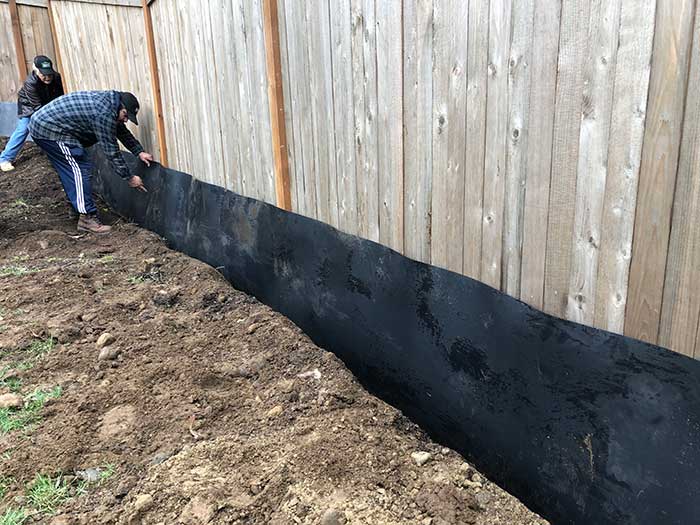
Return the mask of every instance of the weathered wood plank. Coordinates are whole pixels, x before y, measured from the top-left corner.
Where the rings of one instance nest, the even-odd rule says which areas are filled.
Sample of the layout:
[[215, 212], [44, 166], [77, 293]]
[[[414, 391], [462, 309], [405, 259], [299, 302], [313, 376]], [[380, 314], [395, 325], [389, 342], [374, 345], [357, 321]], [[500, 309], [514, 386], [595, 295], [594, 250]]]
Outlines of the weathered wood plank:
[[637, 199], [625, 321], [625, 334], [653, 343], [658, 342], [658, 337], [669, 242], [674, 192], [679, 158], [679, 150], [692, 37], [694, 5], [693, 0], [658, 0], [657, 5], [649, 91]]
[[623, 333], [629, 270], [632, 248], [634, 217], [648, 94], [654, 26], [651, 22], [654, 18], [656, 0], [639, 1], [634, 5], [623, 2], [621, 12], [614, 94], [608, 156], [608, 167], [602, 223], [595, 316], [595, 325], [606, 330]]
[[559, 2], [552, 3], [547, 0], [535, 0], [534, 24], [529, 113], [529, 145], [527, 149], [527, 182], [525, 190], [525, 197], [523, 223], [523, 242], [521, 268], [521, 287], [520, 298], [535, 308], [542, 309], [544, 298], [545, 264], [551, 169], [554, 113], [561, 6]]
[[401, 69], [402, 59], [402, 49], [401, 2], [380, 2], [376, 6], [377, 42], [377, 87], [378, 109], [377, 115], [378, 129], [382, 131], [378, 135], [378, 152], [379, 196], [380, 242], [398, 251], [403, 251], [403, 180], [402, 77]]
[[357, 194], [354, 143], [354, 106], [352, 96], [353, 77], [352, 20], [350, 0], [342, 0], [335, 3], [330, 13], [331, 31], [331, 55], [333, 86], [333, 99], [337, 189], [338, 225], [341, 230], [353, 234], [358, 234], [357, 213]]
[[510, 47], [508, 67], [508, 97], [509, 103], [507, 153], [505, 185], [504, 237], [503, 241], [503, 269], [502, 286], [505, 292], [514, 297], [520, 297], [525, 194], [526, 182], [528, 177], [527, 152], [529, 145], [529, 114], [532, 54], [540, 51], [533, 48], [534, 0], [520, 0], [513, 3], [512, 10], [512, 35]]
[[562, 4], [557, 84], [553, 139], [551, 177], [546, 251], [544, 311], [561, 317], [565, 315], [569, 285], [575, 203], [575, 197], [583, 87], [583, 65], [588, 47], [590, 0], [574, 0]]
[[415, 2], [404, 2], [403, 8], [404, 32], [404, 54], [403, 73], [404, 111], [403, 115], [404, 127], [404, 219], [405, 223], [404, 242], [404, 252], [407, 256], [423, 262], [430, 262], [431, 236], [432, 170], [432, 131], [431, 127], [433, 100], [433, 0], [419, 0]]
[[[687, 93], [681, 141], [681, 146], [673, 208], [673, 216], [660, 325], [659, 343], [683, 354], [693, 356], [695, 351], [695, 346], [700, 313], [700, 295], [697, 290], [700, 278], [700, 92], [690, 88]], [[692, 46], [688, 86], [695, 86], [700, 80], [700, 46]], [[696, 43], [700, 38], [700, 16], [695, 16], [693, 39]]]
[[157, 138], [159, 147], [159, 160], [162, 165], [168, 167], [167, 150], [163, 117], [162, 94], [158, 72], [158, 66], [150, 7], [145, 0], [142, 0], [142, 5], [145, 28], [146, 43], [148, 48], [149, 68], [151, 83], [153, 102], [153, 108], [156, 125]]
[[378, 163], [378, 116], [377, 75], [377, 33], [375, 11], [375, 0], [352, 0], [354, 26], [353, 33], [353, 49], [361, 50], [362, 66], [361, 72], [358, 66], [359, 60], [355, 64], [353, 71], [354, 96], [356, 107], [356, 155], [358, 199], [358, 219], [361, 237], [379, 242], [379, 186]]
[[486, 119], [486, 100], [488, 76], [489, 18], [489, 0], [471, 0], [469, 4], [468, 25], [468, 43], [466, 128], [465, 167], [464, 225], [463, 248], [463, 274], [479, 280], [481, 273], [483, 207]]
[[453, 241], [464, 238], [465, 156], [464, 149], [466, 141], [466, 100], [468, 57], [467, 53], [468, 35], [468, 4], [463, 1], [435, 3], [434, 34], [435, 78], [434, 82], [433, 151], [433, 168], [431, 261], [435, 264], [461, 273], [463, 265], [463, 243]]
[[588, 54], [585, 64], [584, 75], [583, 103], [580, 128], [578, 167], [572, 253], [570, 272], [571, 272], [567, 305], [567, 318], [590, 325], [594, 322], [599, 253], [602, 235], [601, 226], [603, 204], [606, 184], [608, 160], [608, 143], [610, 127], [619, 29], [621, 0], [594, 0], [591, 5], [589, 33]]
[[27, 60], [26, 60], [19, 14], [18, 7], [15, 0], [10, 0], [9, 4], [9, 11], [14, 44], [14, 49], [16, 54], [17, 70], [18, 77], [20, 82], [23, 82], [27, 74]]
[[501, 289], [502, 265], [502, 239], [503, 231], [508, 119], [508, 64], [511, 35], [511, 0], [491, 0], [489, 22], [489, 55], [486, 124], [486, 149], [484, 169], [484, 184], [481, 280], [495, 288]]
[[9, 5], [3, 3], [0, 7], [0, 73], [0, 100], [5, 101], [16, 101], [17, 92], [21, 86], [17, 72], [19, 68], [17, 64], [17, 55], [15, 53]]

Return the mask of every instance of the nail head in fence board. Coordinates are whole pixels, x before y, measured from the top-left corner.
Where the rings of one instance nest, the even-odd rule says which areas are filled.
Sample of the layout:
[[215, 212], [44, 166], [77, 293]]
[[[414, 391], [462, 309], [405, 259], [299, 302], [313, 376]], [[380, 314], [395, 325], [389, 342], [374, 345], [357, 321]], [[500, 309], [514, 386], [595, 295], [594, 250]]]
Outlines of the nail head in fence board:
[[286, 134], [285, 107], [282, 80], [277, 0], [263, 0], [264, 32], [265, 37], [268, 86], [268, 94], [271, 122], [272, 146], [275, 174], [275, 189], [277, 206], [286, 210], [291, 211], [291, 199]]
[[21, 27], [17, 5], [15, 0], [10, 0], [9, 5], [9, 9], [13, 35], [16, 56], [19, 80], [20, 84], [23, 82], [27, 74], [26, 60], [25, 55]]
[[431, 238], [432, 167], [433, 47], [433, 0], [403, 1], [404, 67], [403, 83], [404, 101], [403, 110], [404, 132], [404, 163], [405, 177], [404, 218], [405, 222], [404, 243], [404, 251], [407, 256], [425, 263], [430, 262]]
[[484, 168], [484, 201], [482, 239], [482, 256], [481, 281], [497, 289], [501, 289], [504, 204], [508, 114], [508, 64], [511, 34], [511, 22], [512, 4], [511, 0], [491, 0], [489, 18], [489, 52], [486, 130], [486, 150]]
[[588, 45], [590, 0], [575, 0], [562, 4], [557, 87], [556, 94], [549, 207], [546, 250], [544, 311], [560, 317], [565, 315], [569, 285], [575, 203], [575, 195], [583, 87], [583, 62]]
[[625, 335], [657, 344], [668, 253], [674, 192], [679, 158], [679, 151], [693, 27], [694, 0], [658, 0], [657, 6], [647, 113], [644, 136], [637, 199], [626, 311]]
[[529, 115], [529, 145], [527, 152], [527, 181], [525, 192], [523, 227], [523, 246], [521, 266], [521, 300], [538, 309], [543, 309], [548, 216], [554, 119], [554, 104], [555, 104], [561, 4], [557, 1], [552, 5], [545, 1], [537, 0], [535, 4]]
[[147, 0], [142, 0], [142, 5], [145, 29], [146, 40], [148, 51], [153, 99], [159, 150], [160, 162], [163, 166], [168, 167], [168, 158], [163, 113], [162, 99], [159, 72], [157, 56], [153, 31], [153, 25], [150, 8]]
[[643, 0], [632, 4], [623, 2], [621, 11], [618, 54], [615, 75], [615, 85], [608, 156], [608, 168], [601, 231], [602, 232], [595, 315], [595, 326], [622, 334], [624, 327], [629, 271], [633, 237], [634, 217], [648, 94], [652, 45], [654, 32], [654, 17], [656, 0]]
[[529, 113], [532, 54], [538, 51], [533, 49], [534, 0], [518, 0], [512, 4], [512, 36], [509, 53], [508, 74], [508, 91], [509, 109], [507, 135], [507, 144], [503, 249], [503, 268], [502, 287], [506, 293], [516, 298], [520, 297], [521, 287], [522, 245], [523, 239], [525, 187], [528, 178], [527, 151], [529, 144]]
[[595, 305], [603, 206], [607, 174], [607, 159], [619, 31], [621, 0], [604, 0], [591, 3], [589, 30], [589, 39], [584, 67], [582, 105], [578, 155], [578, 170], [576, 180], [575, 208], [569, 288], [566, 306], [566, 318], [591, 326], [595, 318]]
[[465, 176], [463, 258], [463, 273], [471, 278], [480, 279], [481, 271], [483, 214], [483, 200], [486, 126], [486, 100], [488, 76], [489, 15], [489, 0], [471, 0], [469, 4], [468, 25], [467, 94], [466, 121]]
[[[692, 51], [681, 143], [681, 147], [673, 209], [673, 217], [662, 309], [659, 340], [660, 344], [686, 355], [693, 356], [700, 313], [700, 295], [697, 290], [700, 279], [700, 93], [691, 87], [697, 85], [700, 80], [700, 46], [694, 44]], [[700, 42], [700, 17], [696, 8], [693, 39], [695, 43]]]

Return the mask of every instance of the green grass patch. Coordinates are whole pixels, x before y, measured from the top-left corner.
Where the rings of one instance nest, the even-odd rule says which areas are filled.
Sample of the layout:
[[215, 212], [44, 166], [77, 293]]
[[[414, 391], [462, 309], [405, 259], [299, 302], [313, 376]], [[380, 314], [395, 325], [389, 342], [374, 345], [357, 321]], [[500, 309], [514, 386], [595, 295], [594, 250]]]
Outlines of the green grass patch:
[[0, 277], [8, 277], [6, 276], [17, 277], [22, 276], [37, 272], [38, 270], [24, 266], [18, 265], [8, 265], [0, 267]]
[[56, 387], [50, 390], [36, 390], [24, 397], [24, 407], [20, 409], [0, 409], [0, 435], [9, 433], [17, 430], [26, 429], [32, 425], [39, 423], [41, 420], [40, 412], [48, 400], [60, 397], [61, 391], [61, 387]]
[[5, 513], [0, 516], [0, 525], [23, 525], [27, 522], [28, 518], [28, 514], [24, 509], [20, 509], [8, 508]]
[[14, 479], [10, 477], [0, 475], [0, 500], [2, 500], [9, 491], [14, 483]]
[[97, 260], [98, 263], [104, 264], [108, 264], [116, 262], [116, 258], [112, 255], [105, 255]]
[[39, 473], [27, 489], [27, 502], [38, 511], [45, 514], [52, 514], [67, 500], [72, 496], [73, 488], [70, 482], [60, 475], [54, 478]]
[[54, 347], [55, 343], [55, 339], [51, 337], [34, 341], [28, 346], [24, 349], [24, 353], [28, 354], [32, 357], [39, 358], [45, 355], [51, 351]]

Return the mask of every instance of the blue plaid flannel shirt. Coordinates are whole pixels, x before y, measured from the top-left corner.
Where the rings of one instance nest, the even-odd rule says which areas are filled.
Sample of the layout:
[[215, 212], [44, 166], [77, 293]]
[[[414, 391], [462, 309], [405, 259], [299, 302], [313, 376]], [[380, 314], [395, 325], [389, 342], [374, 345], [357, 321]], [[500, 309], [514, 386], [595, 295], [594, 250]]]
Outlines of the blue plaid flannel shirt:
[[136, 156], [145, 150], [142, 146], [126, 127], [124, 123], [116, 122], [120, 105], [120, 97], [118, 91], [83, 91], [70, 93], [54, 100], [40, 109], [32, 116], [29, 128], [33, 138], [65, 143], [69, 145], [87, 147], [99, 143], [117, 174], [124, 179], [128, 179], [132, 176], [120, 153], [117, 139]]

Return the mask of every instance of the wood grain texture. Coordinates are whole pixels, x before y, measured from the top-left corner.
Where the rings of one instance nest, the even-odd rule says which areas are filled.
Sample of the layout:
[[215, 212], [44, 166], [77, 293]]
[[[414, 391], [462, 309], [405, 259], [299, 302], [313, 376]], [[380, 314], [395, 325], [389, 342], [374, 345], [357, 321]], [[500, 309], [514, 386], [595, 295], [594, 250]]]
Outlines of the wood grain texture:
[[565, 316], [569, 286], [575, 206], [575, 196], [583, 90], [583, 66], [588, 47], [590, 0], [574, 0], [562, 4], [558, 66], [558, 70], [552, 152], [552, 159], [545, 269], [545, 290], [544, 311], [561, 317]]
[[0, 4], [0, 101], [16, 101], [17, 93], [21, 85], [18, 75], [17, 55], [15, 51], [15, 47], [10, 14], [10, 9], [8, 4]]
[[679, 157], [679, 150], [692, 37], [695, 1], [658, 0], [657, 5], [649, 90], [634, 226], [634, 233], [625, 318], [625, 334], [653, 343], [658, 342], [658, 337], [669, 242], [673, 201]]
[[14, 48], [16, 56], [17, 74], [20, 82], [23, 82], [27, 75], [27, 61], [23, 41], [18, 8], [16, 0], [10, 0], [8, 4], [12, 29]]
[[[700, 312], [700, 295], [696, 292], [700, 279], [700, 194], [700, 93], [694, 89], [689, 89], [687, 93], [681, 141], [681, 146], [673, 208], [673, 215], [663, 298], [659, 336], [659, 343], [676, 351], [690, 356], [694, 356]], [[694, 45], [691, 52], [688, 86], [694, 86], [700, 79], [700, 46]], [[693, 37], [696, 43], [700, 37], [700, 17], [696, 13], [694, 24]]]
[[149, 60], [149, 68], [154, 105], [154, 115], [159, 148], [159, 160], [162, 165], [166, 167], [168, 166], [165, 132], [163, 117], [162, 94], [161, 95], [160, 79], [158, 73], [158, 66], [150, 7], [145, 0], [142, 0], [142, 6], [145, 29], [145, 34]]
[[576, 182], [575, 209], [569, 287], [566, 308], [567, 318], [589, 325], [593, 324], [594, 318], [599, 255], [602, 235], [601, 226], [608, 165], [608, 149], [618, 41], [621, 0], [594, 0], [591, 5], [589, 28], [588, 54], [585, 63], [583, 82], [583, 102], [580, 127], [578, 169]]
[[489, 52], [486, 123], [486, 150], [484, 168], [484, 183], [481, 280], [497, 289], [501, 289], [503, 232], [508, 120], [508, 67], [511, 33], [511, 0], [491, 0], [490, 5], [489, 32]]
[[505, 197], [503, 252], [503, 270], [502, 287], [505, 292], [514, 297], [521, 297], [521, 272], [524, 219], [525, 191], [528, 174], [527, 153], [529, 142], [529, 113], [531, 78], [531, 65], [533, 53], [538, 53], [539, 49], [533, 49], [534, 0], [521, 0], [513, 3], [511, 27], [511, 40], [508, 65], [508, 96], [509, 102], [507, 152], [505, 184]]
[[561, 3], [556, 1], [553, 5], [547, 0], [535, 0], [534, 23], [529, 112], [529, 142], [527, 150], [527, 181], [525, 189], [525, 196], [523, 220], [523, 242], [521, 268], [521, 284], [520, 299], [536, 308], [542, 309], [544, 298], [545, 264], [551, 169], [557, 65], [561, 8]]
[[649, 21], [654, 19], [656, 0], [647, 0], [634, 5], [623, 3], [621, 8], [619, 38], [614, 86], [614, 95], [608, 154], [607, 175], [603, 211], [594, 325], [618, 333], [623, 333], [632, 245], [634, 220], [649, 84], [654, 26]]
[[403, 18], [404, 22], [403, 88], [404, 96], [403, 118], [404, 126], [404, 228], [404, 251], [407, 256], [423, 262], [430, 262], [431, 236], [432, 176], [433, 178], [432, 155], [433, 61], [433, 0], [419, 0], [415, 2], [404, 2]]
[[488, 75], [489, 9], [489, 0], [470, 0], [469, 5], [468, 23], [467, 64], [466, 122], [465, 161], [464, 229], [463, 244], [463, 274], [479, 280], [481, 273], [483, 209], [486, 129], [486, 102]]

